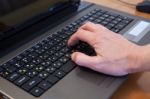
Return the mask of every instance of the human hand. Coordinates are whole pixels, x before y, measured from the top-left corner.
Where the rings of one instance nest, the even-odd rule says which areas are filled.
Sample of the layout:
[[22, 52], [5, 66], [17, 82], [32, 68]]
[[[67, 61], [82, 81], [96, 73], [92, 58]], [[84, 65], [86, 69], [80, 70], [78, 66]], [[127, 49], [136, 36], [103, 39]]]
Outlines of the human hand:
[[100, 25], [89, 22], [87, 22], [87, 23], [80, 27], [76, 33], [72, 35], [68, 42], [69, 47], [70, 46], [72, 46], [75, 44], [80, 40], [85, 42], [92, 46], [96, 53], [96, 56], [89, 56], [83, 53], [79, 52], [74, 52], [72, 55], [72, 60], [77, 64], [80, 66], [86, 67], [91, 69], [102, 73], [111, 75], [120, 76], [125, 75], [129, 73], [135, 72], [139, 66], [139, 57], [140, 57], [138, 53], [141, 52], [141, 47], [132, 43], [119, 34], [115, 33]]

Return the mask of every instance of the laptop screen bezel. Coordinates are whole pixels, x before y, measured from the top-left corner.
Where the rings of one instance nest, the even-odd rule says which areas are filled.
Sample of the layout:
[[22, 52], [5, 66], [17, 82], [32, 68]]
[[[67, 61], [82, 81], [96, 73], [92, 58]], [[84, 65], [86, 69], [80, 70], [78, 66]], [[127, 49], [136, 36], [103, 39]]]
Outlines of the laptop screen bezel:
[[[19, 27], [24, 27], [21, 25], [25, 25], [23, 24], [27, 22], [27, 21], [31, 21], [29, 20], [33, 18], [31, 17], [30, 19], [24, 21], [16, 24], [12, 26], [4, 31], [0, 31], [0, 42], [1, 41], [6, 38], [8, 38], [12, 35], [15, 34], [16, 30], [19, 31], [17, 30], [21, 28]], [[52, 15], [56, 13], [57, 12], [58, 12], [64, 8], [68, 6], [77, 7], [79, 6], [80, 0], [68, 0], [68, 2], [67, 0], [65, 4], [61, 4], [53, 6], [50, 11], [49, 9], [48, 12]], [[4, 35], [1, 36], [2, 33]], [[35, 17], [34, 15], [33, 17]]]
[[[30, 28], [32, 28], [32, 26], [35, 26], [35, 25], [29, 26], [29, 28], [28, 27], [26, 28], [23, 25], [24, 25], [24, 23], [20, 25], [18, 25], [18, 27], [17, 28], [20, 28], [20, 31], [18, 31], [16, 32], [16, 30], [15, 29], [11, 30], [10, 31], [8, 30], [8, 32], [10, 32], [10, 35], [8, 37], [6, 36], [6, 38], [3, 39], [0, 39], [0, 57], [2, 57], [19, 47], [19, 46], [22, 46], [22, 44], [24, 44], [26, 41], [22, 40], [28, 38], [28, 36], [30, 36], [30, 35], [37, 35], [38, 36], [39, 34], [37, 35], [37, 32], [33, 32], [32, 30], [31, 32], [25, 32], [29, 30], [30, 31]], [[68, 6], [70, 6], [69, 8], [68, 7], [67, 8], [65, 8], [64, 9], [62, 8], [62, 9], [59, 9], [53, 12], [50, 17], [53, 17], [51, 20], [53, 20], [53, 19], [55, 16], [59, 16], [60, 14], [65, 12], [66, 14], [69, 14], [66, 10], [68, 9], [68, 10], [70, 10], [70, 8], [73, 8], [73, 12], [76, 12], [80, 4], [80, 2], [81, 0], [68, 0]], [[27, 33], [28, 36], [24, 37], [24, 35], [27, 35], [23, 33]], [[26, 29], [20, 28], [20, 26], [22, 27], [23, 26], [24, 28]], [[15, 35], [11, 35], [11, 34], [15, 33]], [[37, 22], [38, 24], [40, 24], [40, 22]], [[19, 41], [21, 39], [22, 41]], [[20, 39], [18, 40], [18, 38]], [[56, 14], [59, 14], [59, 15]], [[29, 34], [32, 33], [32, 34]], [[71, 11], [72, 12], [72, 10]], [[64, 6], [65, 6], [65, 5]], [[56, 9], [57, 9], [57, 8]], [[62, 10], [62, 11], [61, 11]], [[60, 16], [61, 17], [61, 16]], [[15, 26], [14, 27], [15, 27]], [[37, 30], [36, 31], [37, 31]], [[1, 32], [2, 33], [2, 32]], [[41, 34], [40, 35], [41, 35]], [[32, 37], [32, 36], [31, 36]], [[23, 38], [22, 38], [23, 37]]]

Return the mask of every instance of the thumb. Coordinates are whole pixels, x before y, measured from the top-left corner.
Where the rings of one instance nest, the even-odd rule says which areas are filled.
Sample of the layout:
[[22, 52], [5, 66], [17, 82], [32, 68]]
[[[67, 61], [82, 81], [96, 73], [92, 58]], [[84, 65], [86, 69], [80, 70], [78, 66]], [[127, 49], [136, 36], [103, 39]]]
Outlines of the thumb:
[[74, 52], [71, 56], [72, 60], [77, 64], [81, 66], [87, 67], [93, 69], [95, 68], [93, 67], [100, 63], [100, 59], [96, 56], [89, 56], [83, 53], [79, 52]]

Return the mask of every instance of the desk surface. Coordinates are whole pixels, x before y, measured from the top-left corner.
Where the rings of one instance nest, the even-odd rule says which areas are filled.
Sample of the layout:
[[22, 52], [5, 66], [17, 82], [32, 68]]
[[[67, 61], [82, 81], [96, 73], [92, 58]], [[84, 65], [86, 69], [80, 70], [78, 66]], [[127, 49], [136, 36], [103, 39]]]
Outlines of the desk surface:
[[[129, 75], [129, 79], [122, 85], [112, 97], [112, 99], [150, 99], [150, 72], [143, 72], [141, 73], [137, 73]], [[121, 2], [117, 0], [85, 0], [91, 2], [92, 2], [106, 6], [111, 8], [120, 10], [131, 14], [139, 16], [150, 19], [150, 14], [147, 14], [139, 12], [135, 10], [135, 6], [132, 6]], [[125, 0], [123, 1], [128, 1], [132, 3], [137, 4], [139, 1], [143, 1], [141, 0]]]

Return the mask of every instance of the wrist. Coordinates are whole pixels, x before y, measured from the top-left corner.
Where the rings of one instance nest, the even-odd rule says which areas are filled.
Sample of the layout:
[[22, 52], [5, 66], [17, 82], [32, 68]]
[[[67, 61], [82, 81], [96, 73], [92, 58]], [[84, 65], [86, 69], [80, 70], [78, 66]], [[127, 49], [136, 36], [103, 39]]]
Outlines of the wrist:
[[143, 46], [141, 46], [135, 45], [137, 46], [133, 46], [135, 47], [130, 51], [128, 59], [129, 60], [128, 69], [128, 73], [132, 73], [139, 72], [141, 69], [143, 62], [142, 60], [144, 60], [140, 58], [142, 58], [144, 54], [140, 52], [143, 52]]
[[129, 73], [133, 73], [138, 72], [149, 71], [150, 69], [150, 64], [149, 66], [150, 62], [150, 45], [145, 45], [147, 46], [137, 46], [133, 49], [135, 50], [132, 50], [129, 54], [128, 61], [129, 59], [128, 72]]
[[140, 66], [140, 71], [150, 71], [150, 45], [145, 45], [147, 46], [143, 46], [142, 51], [140, 57], [141, 57], [140, 60], [140, 64], [139, 68]]

